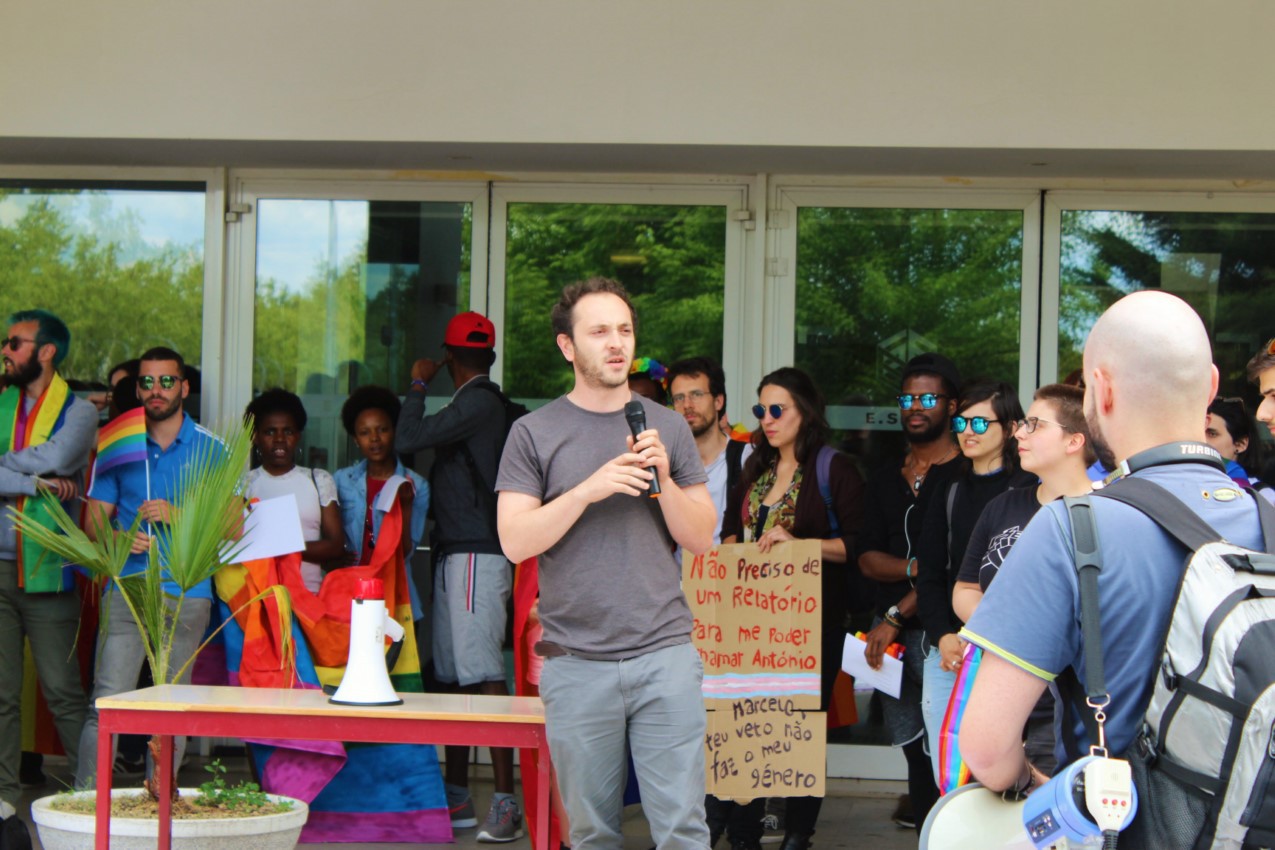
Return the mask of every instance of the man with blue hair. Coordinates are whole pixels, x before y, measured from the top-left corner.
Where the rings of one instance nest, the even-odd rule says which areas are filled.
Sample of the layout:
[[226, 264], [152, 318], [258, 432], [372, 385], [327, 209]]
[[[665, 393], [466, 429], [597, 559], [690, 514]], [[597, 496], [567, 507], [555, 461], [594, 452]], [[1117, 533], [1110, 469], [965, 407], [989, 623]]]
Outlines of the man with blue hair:
[[21, 706], [25, 639], [29, 639], [40, 685], [71, 767], [75, 767], [80, 734], [88, 708], [74, 651], [81, 605], [69, 572], [60, 559], [16, 532], [10, 510], [52, 527], [46, 493], [73, 514], [96, 433], [97, 412], [92, 404], [76, 397], [56, 370], [69, 351], [70, 335], [65, 323], [45, 310], [25, 310], [12, 315], [0, 346], [6, 387], [0, 394], [0, 816], [12, 816], [20, 794]]

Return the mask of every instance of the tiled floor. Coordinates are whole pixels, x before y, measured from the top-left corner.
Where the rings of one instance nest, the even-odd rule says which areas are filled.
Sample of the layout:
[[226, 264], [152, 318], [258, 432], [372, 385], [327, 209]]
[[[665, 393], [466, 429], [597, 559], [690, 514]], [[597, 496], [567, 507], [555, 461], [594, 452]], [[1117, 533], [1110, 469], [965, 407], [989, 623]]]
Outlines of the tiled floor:
[[[916, 847], [916, 837], [913, 831], [898, 828], [890, 819], [903, 785], [895, 782], [860, 782], [852, 780], [830, 780], [816, 835], [812, 842], [817, 850], [903, 850]], [[624, 830], [624, 850], [648, 850], [651, 846], [648, 828], [639, 806], [631, 806], [625, 811]], [[44, 787], [24, 790], [21, 812], [26, 817], [30, 801], [60, 789], [65, 762], [50, 757], [44, 766], [50, 780]], [[485, 768], [475, 768], [475, 777], [471, 783], [479, 813], [485, 812], [491, 791], [489, 775]], [[192, 757], [181, 773], [184, 785], [195, 785], [207, 779], [202, 758]], [[494, 846], [478, 844], [475, 839], [476, 829], [457, 831], [454, 847], [470, 850]], [[336, 844], [307, 846], [329, 850], [374, 850], [406, 845]], [[227, 757], [223, 759], [234, 775], [247, 773], [243, 758]], [[530, 850], [530, 839], [524, 838], [507, 845], [511, 850]], [[767, 844], [762, 847], [778, 850], [778, 844]]]

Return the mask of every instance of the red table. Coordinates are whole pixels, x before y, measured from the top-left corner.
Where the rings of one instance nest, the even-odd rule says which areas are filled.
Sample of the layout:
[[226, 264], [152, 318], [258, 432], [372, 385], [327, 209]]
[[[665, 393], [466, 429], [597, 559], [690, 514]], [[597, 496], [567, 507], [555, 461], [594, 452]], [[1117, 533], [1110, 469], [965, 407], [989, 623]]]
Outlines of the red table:
[[[321, 691], [181, 685], [163, 685], [97, 699], [99, 726], [95, 848], [101, 850], [109, 848], [110, 796], [113, 765], [111, 735], [125, 733], [161, 736], [159, 850], [170, 850], [173, 735], [300, 739], [384, 743], [410, 743], [531, 748], [538, 749], [538, 788], [550, 788], [549, 757], [542, 702], [536, 697], [401, 693], [403, 706], [362, 706], [332, 705]], [[544, 850], [549, 846], [549, 793], [538, 794], [533, 848]]]

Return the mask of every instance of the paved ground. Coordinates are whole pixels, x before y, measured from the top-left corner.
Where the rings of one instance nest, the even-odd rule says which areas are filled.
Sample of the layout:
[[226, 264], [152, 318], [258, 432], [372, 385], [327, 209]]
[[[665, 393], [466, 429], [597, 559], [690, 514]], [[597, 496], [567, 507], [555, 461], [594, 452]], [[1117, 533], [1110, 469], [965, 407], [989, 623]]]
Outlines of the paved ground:
[[[890, 819], [904, 783], [888, 782], [863, 782], [852, 780], [829, 780], [829, 795], [824, 804], [814, 842], [815, 850], [915, 850], [916, 841], [915, 832], [898, 828]], [[639, 805], [626, 809], [624, 825], [624, 850], [648, 850], [651, 846], [649, 831]], [[59, 759], [46, 759], [46, 769], [49, 779], [44, 787], [24, 790], [21, 812], [26, 817], [30, 801], [61, 789], [65, 763]], [[475, 777], [472, 784], [480, 817], [484, 812], [492, 791], [487, 768], [475, 768]], [[180, 773], [185, 785], [196, 785], [207, 778], [201, 757], [192, 757]], [[475, 839], [476, 829], [458, 831], [454, 846], [466, 850], [477, 848], [491, 849], [494, 845], [478, 844]], [[334, 844], [308, 846], [330, 850], [385, 850], [408, 845]], [[247, 774], [242, 758], [227, 757], [222, 760], [234, 774]], [[512, 850], [530, 850], [530, 840], [524, 838], [506, 845]], [[766, 844], [763, 849], [777, 850], [779, 844]], [[723, 840], [718, 847], [726, 848]]]

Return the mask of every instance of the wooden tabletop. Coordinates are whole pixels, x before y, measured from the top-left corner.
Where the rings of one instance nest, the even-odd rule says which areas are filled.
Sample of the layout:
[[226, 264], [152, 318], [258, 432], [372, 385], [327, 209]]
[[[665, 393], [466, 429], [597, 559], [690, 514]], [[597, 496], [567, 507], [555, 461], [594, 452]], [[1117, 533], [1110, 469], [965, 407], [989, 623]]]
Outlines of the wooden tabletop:
[[331, 704], [327, 694], [315, 689], [285, 689], [187, 685], [164, 685], [98, 698], [97, 709], [124, 709], [173, 712], [198, 711], [232, 714], [284, 714], [300, 716], [356, 717], [518, 723], [544, 725], [543, 705], [538, 697], [521, 697], [451, 694], [399, 693], [405, 704], [394, 706], [356, 706]]

